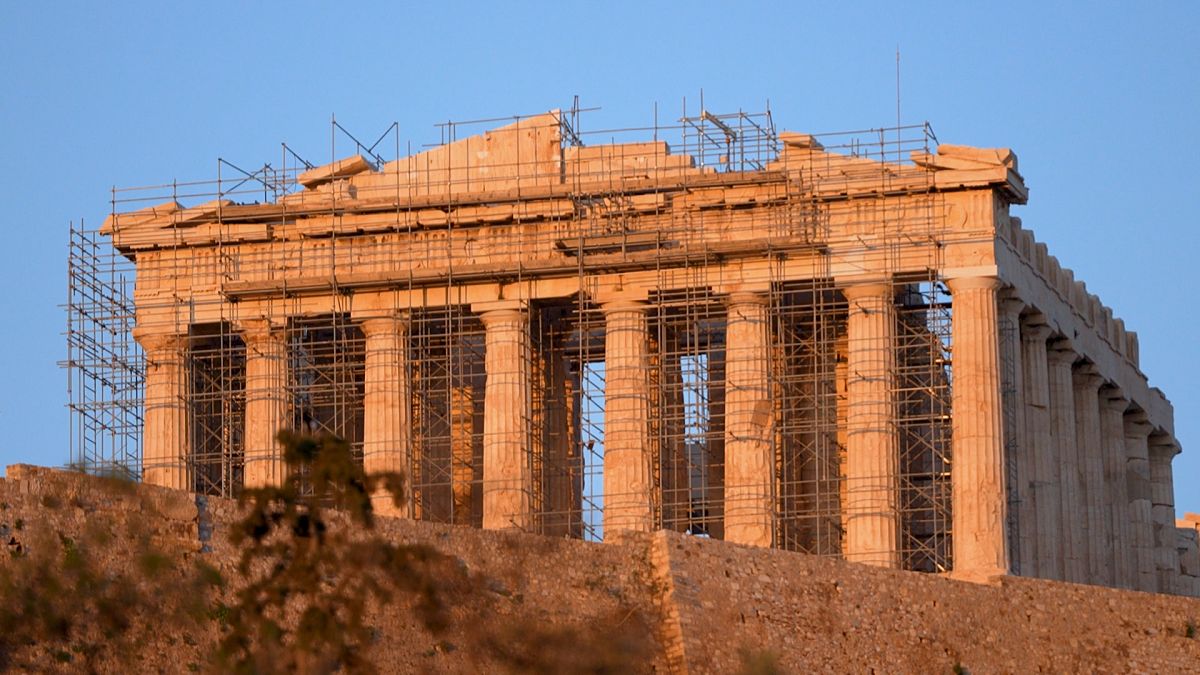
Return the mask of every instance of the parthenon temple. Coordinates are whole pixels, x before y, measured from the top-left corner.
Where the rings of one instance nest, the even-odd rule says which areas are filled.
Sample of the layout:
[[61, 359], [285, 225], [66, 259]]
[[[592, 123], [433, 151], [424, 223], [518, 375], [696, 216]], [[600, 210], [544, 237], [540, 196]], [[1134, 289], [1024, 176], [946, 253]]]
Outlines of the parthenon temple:
[[1200, 523], [1175, 519], [1172, 459], [1180, 452], [1170, 403], [1139, 368], [1138, 337], [1009, 212], [1029, 197], [1013, 151], [938, 143], [928, 125], [820, 136], [776, 130], [770, 113], [701, 114], [651, 128], [584, 132], [577, 111], [442, 125], [443, 143], [385, 158], [360, 142], [321, 165], [310, 163], [285, 146], [281, 165], [247, 172], [223, 161], [219, 180], [114, 191], [113, 212], [98, 231], [73, 233], [69, 331], [74, 445], [77, 462], [202, 495], [226, 496], [286, 479], [276, 432], [286, 428], [334, 434], [350, 442], [368, 471], [403, 471], [410, 487], [399, 503], [380, 493], [376, 511], [397, 517], [594, 540], [658, 529], [979, 581], [1009, 574], [1200, 597]]

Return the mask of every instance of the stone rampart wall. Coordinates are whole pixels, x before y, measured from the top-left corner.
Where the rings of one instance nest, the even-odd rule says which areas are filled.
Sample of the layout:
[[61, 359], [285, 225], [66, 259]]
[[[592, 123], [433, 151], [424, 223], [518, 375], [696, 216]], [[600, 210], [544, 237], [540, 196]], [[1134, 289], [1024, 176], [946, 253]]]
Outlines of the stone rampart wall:
[[[369, 656], [386, 671], [471, 672], [496, 669], [495, 657], [471, 642], [478, 625], [518, 626], [525, 622], [600, 635], [645, 635], [645, 669], [660, 672], [736, 672], [746, 658], [774, 658], [786, 672], [951, 672], [958, 666], [969, 672], [1196, 672], [1200, 667], [1200, 600], [1031, 579], [1007, 578], [999, 585], [983, 585], [663, 532], [604, 544], [380, 518], [379, 531], [395, 540], [428, 543], [451, 555], [486, 584], [452, 612], [456, 627], [437, 639], [424, 631], [404, 607], [394, 607], [373, 618], [383, 629]], [[132, 541], [145, 536], [179, 561], [200, 557], [232, 576], [236, 553], [225, 538], [238, 510], [235, 502], [209, 498], [199, 505], [193, 496], [161, 488], [111, 482], [55, 470], [14, 465], [0, 482], [0, 534], [9, 550], [57, 535], [80, 537], [87, 530], [107, 532], [113, 544], [103, 552], [102, 565], [132, 569]], [[143, 648], [134, 661], [140, 670], [178, 669], [181, 664], [202, 664], [217, 634], [215, 625], [185, 639], [168, 633]]]

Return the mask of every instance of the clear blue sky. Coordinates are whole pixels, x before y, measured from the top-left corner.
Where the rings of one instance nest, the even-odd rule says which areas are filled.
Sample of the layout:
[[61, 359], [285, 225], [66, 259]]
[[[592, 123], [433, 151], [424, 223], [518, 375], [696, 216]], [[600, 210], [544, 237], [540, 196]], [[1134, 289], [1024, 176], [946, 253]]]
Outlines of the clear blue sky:
[[1143, 370], [1173, 400], [1184, 453], [1175, 463], [1177, 504], [1200, 513], [1200, 304], [1196, 274], [1200, 251], [1200, 2], [1095, 3], [885, 3], [850, 11], [828, 10], [833, 3], [691, 3], [431, 3], [421, 8], [369, 2], [221, 3], [7, 3], [0, 17], [0, 129], [5, 265], [0, 270], [4, 319], [1, 323], [0, 463], [62, 464], [67, 458], [65, 375], [55, 365], [63, 355], [67, 222], [84, 218], [97, 225], [108, 211], [109, 187], [213, 177], [218, 155], [243, 166], [278, 160], [282, 140], [309, 157], [328, 156], [330, 113], [352, 130], [373, 138], [395, 120], [413, 145], [438, 139], [434, 122], [566, 108], [575, 94], [604, 109], [587, 119], [593, 127], [649, 123], [654, 101], [670, 111], [703, 88], [710, 110], [759, 109], [769, 97], [779, 128], [824, 131], [891, 125], [895, 122], [894, 51], [902, 49], [904, 121], [931, 121], [942, 142], [1014, 148], [1031, 191], [1030, 205], [1014, 209], [1043, 242], [1140, 335]]

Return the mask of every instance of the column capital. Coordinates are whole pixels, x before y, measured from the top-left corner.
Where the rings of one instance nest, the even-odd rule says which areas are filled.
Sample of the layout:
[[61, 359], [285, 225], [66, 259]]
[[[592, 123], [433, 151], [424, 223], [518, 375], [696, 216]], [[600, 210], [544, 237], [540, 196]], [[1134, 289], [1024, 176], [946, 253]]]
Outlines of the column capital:
[[242, 335], [243, 339], [247, 344], [279, 339], [285, 327], [284, 323], [267, 318], [252, 318], [235, 321], [235, 327]]
[[962, 291], [979, 289], [984, 290], [997, 290], [1001, 288], [1002, 283], [998, 276], [964, 276], [945, 279], [946, 283], [952, 294]]
[[998, 308], [1002, 313], [1019, 321], [1019, 317], [1026, 307], [1028, 306], [1026, 302], [1017, 295], [1015, 289], [1009, 288], [1004, 288], [998, 295]]
[[1181, 450], [1179, 443], [1172, 437], [1163, 433], [1156, 433], [1150, 435], [1148, 439], [1148, 448], [1151, 456], [1158, 456], [1169, 460], [1180, 454]]
[[1119, 387], [1110, 384], [1102, 388], [1100, 392], [1100, 405], [1110, 412], [1118, 412], [1123, 415], [1130, 405], [1130, 401], [1125, 397], [1124, 393]]
[[1153, 431], [1154, 427], [1148, 420], [1146, 413], [1140, 409], [1131, 409], [1124, 415], [1125, 430], [1124, 434], [1126, 438], [1146, 440]]
[[507, 324], [520, 324], [526, 322], [528, 318], [529, 303], [525, 300], [500, 300], [471, 304], [471, 310], [479, 315], [480, 320], [487, 329]]
[[1021, 333], [1022, 340], [1030, 342], [1040, 342], [1044, 344], [1049, 338], [1052, 333], [1052, 329], [1047, 325], [1043, 323], [1037, 324], [1031, 324], [1022, 320]]
[[895, 294], [895, 286], [889, 281], [876, 278], [871, 280], [859, 280], [849, 283], [838, 282], [838, 287], [848, 302], [853, 302], [868, 298], [892, 298]]
[[1075, 367], [1072, 373], [1072, 378], [1073, 386], [1077, 389], [1098, 391], [1101, 386], [1105, 383], [1106, 379], [1098, 372], [1093, 364], [1089, 362], [1083, 362]]
[[479, 314], [480, 320], [486, 328], [491, 328], [504, 325], [519, 325], [528, 322], [528, 311], [523, 308], [498, 308], [496, 309], [490, 309]]
[[605, 302], [601, 305], [601, 310], [606, 316], [611, 313], [630, 312], [644, 313], [648, 311], [649, 307], [648, 302], [642, 300], [624, 299], [618, 299]]
[[183, 333], [152, 332], [136, 327], [133, 331], [133, 337], [147, 354], [166, 352], [179, 352], [186, 349], [189, 336]]
[[1049, 363], [1060, 366], [1064, 364], [1070, 365], [1080, 358], [1070, 341], [1064, 338], [1055, 339], [1051, 338], [1047, 346], [1047, 356]]
[[378, 335], [397, 334], [407, 333], [410, 313], [406, 311], [396, 311], [387, 316], [367, 317], [358, 319], [358, 324], [365, 337], [370, 338]]
[[732, 307], [738, 305], [765, 306], [769, 303], [769, 295], [765, 292], [743, 291], [737, 291], [728, 294], [725, 299], [725, 303], [727, 307]]

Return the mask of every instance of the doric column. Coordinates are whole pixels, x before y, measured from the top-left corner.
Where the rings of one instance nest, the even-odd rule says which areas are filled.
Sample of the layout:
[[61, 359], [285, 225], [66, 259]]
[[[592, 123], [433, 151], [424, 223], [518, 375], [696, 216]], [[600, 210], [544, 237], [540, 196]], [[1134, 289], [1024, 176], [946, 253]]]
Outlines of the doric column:
[[728, 298], [726, 335], [725, 440], [725, 539], [731, 542], [769, 547], [773, 540], [773, 497], [774, 459], [772, 441], [774, 419], [768, 369], [769, 321], [766, 296], [753, 293], [734, 293]]
[[[477, 521], [474, 506], [478, 491], [481, 510], [483, 492], [481, 467], [476, 467], [475, 454], [475, 438], [484, 435], [477, 412], [480, 395], [486, 399], [486, 376], [483, 388], [477, 385], [474, 376], [467, 375], [452, 383], [448, 390], [446, 419], [448, 426], [450, 484], [448, 491], [450, 522], [460, 525], [470, 525]], [[486, 403], [485, 399], [483, 420], [486, 424]]]
[[665, 349], [661, 349], [656, 364], [653, 354], [651, 369], [660, 378], [652, 389], [658, 392], [659, 414], [651, 413], [651, 417], [658, 420], [656, 445], [658, 488], [661, 512], [661, 528], [671, 530], [684, 531], [695, 524], [691, 520], [690, 468], [693, 464], [689, 457], [691, 450], [686, 441], [686, 426], [683, 360], [678, 350], [678, 335], [665, 335]]
[[1015, 532], [1009, 532], [1009, 544], [1016, 543], [1015, 551], [1010, 551], [1010, 563], [1016, 574], [1023, 576], [1036, 576], [1036, 511], [1031, 487], [1034, 474], [1032, 449], [1026, 436], [1026, 412], [1022, 340], [1020, 315], [1026, 304], [1018, 298], [1009, 296], [999, 301], [1000, 321], [1000, 347], [1002, 386], [1003, 395], [1005, 456], [1009, 458], [1006, 467], [1010, 470], [1005, 484], [1010, 509], [1008, 519], [1010, 525], [1015, 522]]
[[1085, 364], [1075, 369], [1073, 376], [1076, 422], [1076, 442], [1082, 480], [1083, 507], [1081, 520], [1079, 524], [1084, 533], [1087, 568], [1087, 584], [1111, 585], [1111, 569], [1107, 566], [1108, 549], [1111, 545], [1105, 506], [1103, 451], [1101, 445], [1099, 389], [1105, 380], [1095, 373], [1090, 365]]
[[1035, 541], [1036, 571], [1029, 574], [1045, 579], [1063, 579], [1061, 514], [1061, 498], [1059, 488], [1059, 463], [1051, 429], [1050, 395], [1048, 375], [1047, 342], [1050, 332], [1049, 327], [1039, 322], [1025, 325], [1022, 332], [1022, 356], [1025, 394], [1025, 445], [1032, 457], [1031, 495], [1036, 511]]
[[[540, 415], [542, 464], [543, 502], [541, 532], [550, 536], [570, 536], [581, 515], [581, 471], [578, 461], [579, 438], [578, 407], [578, 383], [570, 372], [561, 345], [547, 345], [543, 341], [543, 347], [534, 358], [540, 367], [534, 388], [535, 416]], [[547, 341], [555, 338], [545, 333], [542, 340]]]
[[899, 539], [899, 455], [894, 394], [896, 377], [894, 288], [890, 283], [872, 283], [845, 287], [843, 292], [849, 304], [848, 321], [846, 475], [845, 558], [850, 561], [895, 568], [900, 566]]
[[266, 320], [248, 320], [240, 323], [246, 347], [246, 394], [243, 485], [248, 489], [282, 485], [287, 476], [280, 448], [275, 438], [279, 431], [290, 426], [287, 417], [289, 409], [287, 354], [287, 338], [285, 329]]
[[483, 460], [483, 528], [488, 529], [509, 529], [532, 530], [532, 474], [529, 454], [532, 429], [532, 417], [530, 389], [532, 355], [527, 311], [524, 307], [506, 308], [484, 310], [480, 317], [486, 329]]
[[189, 470], [190, 440], [188, 423], [187, 336], [179, 334], [152, 334], [135, 331], [135, 336], [143, 348], [146, 363], [143, 437], [142, 442], [142, 482], [180, 490], [193, 491]]
[[647, 306], [644, 302], [619, 300], [603, 304], [606, 325], [605, 354], [604, 474], [604, 537], [608, 538], [623, 530], [649, 532], [653, 528], [650, 417], [650, 372]]
[[1081, 482], [1077, 454], [1074, 391], [1072, 369], [1077, 354], [1063, 341], [1055, 341], [1048, 352], [1048, 376], [1050, 399], [1051, 434], [1055, 441], [1055, 454], [1058, 458], [1061, 505], [1061, 528], [1063, 551], [1063, 580], [1079, 583], [1087, 583], [1087, 571], [1082, 508]]
[[972, 277], [948, 280], [953, 300], [953, 421], [952, 489], [953, 507], [953, 571], [957, 577], [986, 578], [1009, 573], [1006, 530], [1007, 511], [999, 346], [998, 342], [997, 295], [999, 280], [994, 277]]
[[1135, 590], [1154, 593], [1159, 589], [1155, 560], [1155, 540], [1148, 438], [1153, 428], [1140, 410], [1125, 415], [1124, 436], [1125, 449], [1128, 460], [1126, 471], [1126, 481], [1129, 500], [1129, 517], [1134, 558]]
[[1179, 566], [1174, 501], [1172, 461], [1180, 449], [1170, 437], [1163, 435], [1155, 435], [1150, 437], [1148, 442], [1151, 488], [1152, 513], [1155, 549], [1155, 561], [1159, 593], [1174, 593], [1178, 591]]
[[[408, 352], [407, 347], [408, 327], [407, 316], [391, 316], [383, 318], [372, 318], [362, 321], [360, 326], [365, 338], [363, 465], [367, 474], [388, 472], [404, 474], [407, 480], [410, 474], [411, 390], [408, 369]], [[378, 514], [397, 517], [412, 517], [407, 489], [401, 506], [397, 506], [392, 494], [382, 489], [372, 496], [374, 511]]]
[[1119, 389], [1109, 387], [1101, 390], [1100, 402], [1101, 442], [1104, 472], [1105, 506], [1111, 543], [1108, 547], [1113, 585], [1120, 588], [1135, 588], [1134, 556], [1126, 476], [1126, 455], [1124, 425], [1124, 414], [1130, 403], [1122, 395]]
[[[704, 494], [701, 506], [708, 534], [714, 538], [724, 539], [724, 473], [725, 463], [724, 436], [713, 433], [709, 433], [706, 452]], [[719, 344], [709, 353], [708, 402], [708, 414], [711, 425], [725, 419], [725, 344]]]

